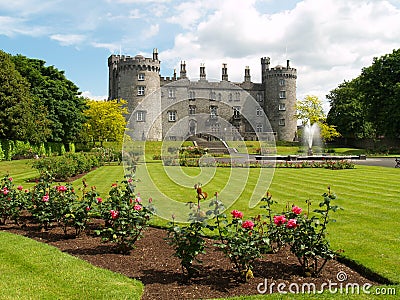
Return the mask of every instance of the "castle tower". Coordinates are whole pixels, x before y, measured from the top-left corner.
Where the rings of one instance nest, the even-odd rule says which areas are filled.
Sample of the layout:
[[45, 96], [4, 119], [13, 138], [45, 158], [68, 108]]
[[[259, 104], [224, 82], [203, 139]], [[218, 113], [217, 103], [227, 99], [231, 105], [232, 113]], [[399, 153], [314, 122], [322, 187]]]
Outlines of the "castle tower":
[[140, 54], [133, 57], [121, 55], [112, 55], [108, 58], [109, 76], [109, 99], [118, 99], [122, 98], [128, 102], [128, 111], [132, 112], [135, 108], [146, 96], [160, 88], [160, 78], [159, 74], [160, 70], [160, 62], [158, 59], [158, 53], [157, 49], [154, 49], [152, 58], [146, 58]]
[[288, 59], [287, 62], [286, 67], [279, 65], [273, 68], [269, 68], [269, 59], [263, 58], [261, 59], [262, 71], [262, 79], [265, 89], [265, 94], [264, 109], [270, 122], [272, 127], [277, 135], [276, 140], [293, 141], [295, 137], [297, 128], [297, 119], [295, 118], [296, 108], [296, 88], [297, 70], [291, 67]]

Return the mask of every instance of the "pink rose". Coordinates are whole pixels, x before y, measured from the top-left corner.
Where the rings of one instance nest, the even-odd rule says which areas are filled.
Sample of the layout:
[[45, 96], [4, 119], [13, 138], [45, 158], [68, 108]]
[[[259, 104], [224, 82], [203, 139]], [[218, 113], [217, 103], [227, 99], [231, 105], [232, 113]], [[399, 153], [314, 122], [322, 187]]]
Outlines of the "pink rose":
[[2, 191], [4, 195], [7, 195], [9, 192], [10, 191], [6, 188], [8, 187], [4, 187]]
[[153, 199], [150, 197], [148, 200], [149, 203], [152, 203]]
[[44, 202], [48, 202], [49, 200], [49, 196], [47, 193], [44, 197], [43, 195], [42, 201]]
[[235, 218], [242, 219], [243, 217], [243, 213], [237, 210], [233, 210], [232, 212], [231, 210], [231, 213], [234, 219]]
[[14, 180], [12, 179], [14, 178], [10, 177], [7, 179], [11, 182]]
[[251, 230], [254, 228], [254, 223], [252, 221], [248, 220], [244, 221], [242, 224], [242, 228], [248, 229]]
[[119, 211], [111, 210], [110, 209], [111, 218], [113, 219], [117, 219], [119, 215]]
[[88, 205], [86, 208], [86, 211], [90, 211], [91, 209]]
[[295, 219], [289, 219], [286, 225], [287, 228], [296, 228], [297, 226], [297, 220]]
[[101, 197], [97, 197], [96, 199], [98, 204], [102, 203], [102, 198]]
[[274, 216], [274, 223], [278, 226], [279, 226], [283, 224], [287, 221], [284, 215], [279, 215], [281, 216]]
[[58, 192], [63, 192], [67, 191], [67, 187], [65, 186], [57, 186], [56, 188]]
[[135, 200], [136, 203], [141, 203], [142, 201], [142, 200], [140, 196], [138, 196]]
[[117, 183], [113, 183], [112, 186], [113, 187], [117, 187]]
[[296, 214], [297, 215], [301, 214], [302, 210], [303, 209], [297, 206], [293, 206], [292, 208], [292, 212]]
[[132, 183], [133, 180], [130, 178], [126, 181], [129, 183]]
[[20, 191], [24, 190], [22, 189], [24, 188], [20, 185], [16, 188]]
[[134, 205], [133, 209], [134, 207], [134, 210], [138, 211], [142, 209], [142, 206], [138, 204]]

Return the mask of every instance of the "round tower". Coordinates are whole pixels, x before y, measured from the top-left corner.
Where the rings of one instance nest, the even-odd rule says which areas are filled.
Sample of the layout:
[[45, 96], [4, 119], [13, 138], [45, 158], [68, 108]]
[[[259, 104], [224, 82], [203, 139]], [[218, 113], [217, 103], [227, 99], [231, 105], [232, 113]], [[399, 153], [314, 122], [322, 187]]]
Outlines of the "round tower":
[[160, 88], [160, 78], [159, 74], [160, 70], [160, 62], [158, 59], [158, 53], [157, 49], [154, 49], [152, 58], [146, 58], [140, 54], [133, 57], [122, 55], [111, 55], [108, 60], [109, 74], [109, 99], [118, 99], [122, 98], [128, 102], [128, 111], [132, 112], [139, 103], [148, 95]]
[[263, 81], [265, 88], [265, 94], [264, 109], [273, 129], [276, 133], [276, 140], [291, 141], [295, 139], [297, 127], [297, 119], [295, 118], [296, 110], [296, 88], [297, 70], [291, 67], [288, 59], [286, 67], [279, 65], [273, 68], [269, 68], [269, 64], [262, 63], [263, 71], [262, 69]]

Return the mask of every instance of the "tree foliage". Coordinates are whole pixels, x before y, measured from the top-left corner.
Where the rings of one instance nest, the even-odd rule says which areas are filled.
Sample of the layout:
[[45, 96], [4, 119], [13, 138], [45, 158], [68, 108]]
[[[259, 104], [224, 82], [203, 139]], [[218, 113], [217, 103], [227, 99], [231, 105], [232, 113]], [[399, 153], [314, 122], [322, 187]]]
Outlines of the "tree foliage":
[[30, 91], [30, 83], [17, 71], [10, 55], [0, 50], [0, 138], [15, 140], [28, 140], [34, 142], [40, 142], [45, 140], [48, 136], [50, 132], [48, 129], [49, 123], [47, 119], [47, 111], [41, 104], [35, 101], [33, 96]]
[[317, 96], [311, 95], [307, 95], [304, 99], [297, 102], [296, 107], [296, 115], [297, 119], [301, 120], [304, 127], [308, 123], [311, 125], [317, 123], [320, 129], [321, 136], [324, 141], [329, 141], [335, 138], [340, 136], [340, 133], [336, 130], [335, 126], [329, 125], [327, 124], [326, 117], [325, 113], [324, 113], [321, 100]]
[[48, 118], [50, 121], [50, 127], [51, 133], [48, 140], [57, 141], [70, 142], [75, 140], [79, 133], [85, 120], [84, 111], [86, 107], [84, 98], [80, 97], [80, 93], [78, 87], [72, 82], [65, 77], [64, 72], [59, 70], [53, 66], [45, 66], [45, 61], [37, 59], [31, 59], [21, 55], [17, 55], [12, 57], [14, 63], [16, 68], [19, 72], [30, 84], [30, 93], [35, 97], [35, 102], [46, 107], [48, 114]]
[[400, 48], [389, 54], [384, 55], [379, 58], [374, 58], [371, 66], [362, 69], [361, 75], [351, 81], [342, 83], [327, 96], [330, 101], [331, 109], [328, 115], [328, 122], [337, 126], [340, 132], [347, 137], [364, 138], [368, 137], [372, 138], [381, 136], [394, 137], [399, 137], [400, 129]]
[[122, 100], [100, 101], [88, 100], [88, 109], [84, 111], [87, 121], [84, 125], [84, 128], [82, 132], [81, 140], [85, 141], [100, 142], [101, 146], [104, 141], [113, 141], [122, 142], [127, 121], [124, 116], [128, 112], [125, 106], [126, 101]]

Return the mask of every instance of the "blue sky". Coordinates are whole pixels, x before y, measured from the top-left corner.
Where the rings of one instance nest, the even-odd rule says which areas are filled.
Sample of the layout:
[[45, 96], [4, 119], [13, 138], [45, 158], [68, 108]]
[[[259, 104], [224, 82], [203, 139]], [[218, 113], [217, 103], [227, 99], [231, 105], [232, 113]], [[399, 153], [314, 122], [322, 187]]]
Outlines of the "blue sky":
[[153, 48], [158, 48], [162, 76], [172, 76], [174, 68], [179, 69], [180, 60], [186, 60], [189, 77], [197, 79], [200, 63], [205, 63], [208, 79], [219, 79], [221, 75], [221, 63], [228, 63], [229, 80], [243, 81], [245, 66], [250, 66], [253, 82], [260, 81], [260, 57], [270, 56], [272, 65], [286, 64], [286, 59], [291, 59], [291, 66], [298, 69], [298, 99], [308, 94], [318, 95], [322, 100], [328, 92], [345, 80], [349, 80], [359, 75], [362, 67], [369, 66], [373, 58], [388, 53], [400, 47], [400, 0], [256, 0], [204, 0], [182, 1], [156, 0], [25, 0], [11, 1], [0, 0], [0, 49], [6, 52], [41, 59], [65, 72], [67, 77], [75, 83], [86, 96], [98, 99], [106, 99], [108, 88], [107, 58], [111, 53], [130, 55], [142, 54], [150, 56]]

